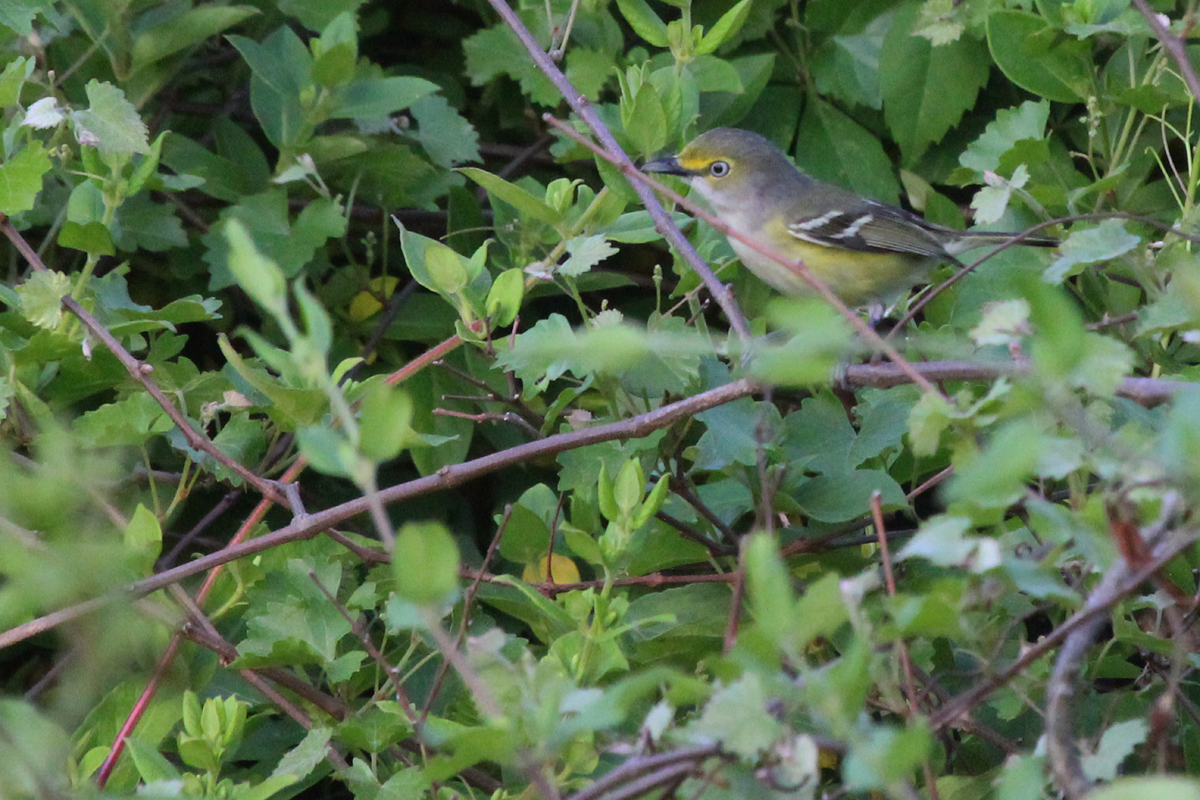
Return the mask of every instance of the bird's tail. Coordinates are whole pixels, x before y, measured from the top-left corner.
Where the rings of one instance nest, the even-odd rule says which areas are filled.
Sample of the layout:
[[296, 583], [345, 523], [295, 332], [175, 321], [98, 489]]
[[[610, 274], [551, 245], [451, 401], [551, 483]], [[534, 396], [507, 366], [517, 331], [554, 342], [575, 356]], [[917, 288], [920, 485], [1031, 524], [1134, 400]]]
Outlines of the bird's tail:
[[1023, 246], [1042, 247], [1052, 248], [1060, 246], [1061, 242], [1057, 237], [1030, 235], [1025, 232], [962, 231], [958, 231], [959, 238], [947, 246], [947, 252], [953, 255], [972, 249], [980, 247], [998, 245], [1010, 242]]

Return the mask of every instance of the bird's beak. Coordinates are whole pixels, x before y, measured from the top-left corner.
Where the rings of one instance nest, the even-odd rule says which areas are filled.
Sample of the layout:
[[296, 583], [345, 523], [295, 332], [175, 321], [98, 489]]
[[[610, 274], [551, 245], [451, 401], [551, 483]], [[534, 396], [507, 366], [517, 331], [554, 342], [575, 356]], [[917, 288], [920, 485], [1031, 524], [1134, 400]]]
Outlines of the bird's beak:
[[669, 156], [648, 162], [641, 167], [643, 172], [652, 173], [660, 173], [688, 177], [694, 174], [692, 172], [682, 167], [674, 156]]

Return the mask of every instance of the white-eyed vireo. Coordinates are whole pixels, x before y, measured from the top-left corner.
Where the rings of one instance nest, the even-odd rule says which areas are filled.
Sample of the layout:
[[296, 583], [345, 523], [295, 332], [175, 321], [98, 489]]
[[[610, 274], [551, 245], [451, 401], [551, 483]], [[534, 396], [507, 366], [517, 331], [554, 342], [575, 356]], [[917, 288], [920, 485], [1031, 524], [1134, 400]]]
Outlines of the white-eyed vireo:
[[[815, 179], [796, 169], [777, 146], [755, 132], [719, 127], [694, 138], [678, 155], [645, 163], [643, 171], [682, 176], [711, 205], [714, 215], [736, 232], [757, 241], [785, 257], [802, 260], [842, 301], [852, 306], [873, 302], [889, 302], [922, 280], [931, 267], [942, 261], [958, 262], [955, 255], [966, 250], [1010, 240], [1016, 233], [961, 231], [937, 225], [907, 211], [872, 200]], [[729, 242], [744, 264], [760, 278], [786, 295], [812, 292], [795, 271], [730, 237]], [[1057, 246], [1058, 239], [1029, 236], [1020, 244], [1047, 247]]]

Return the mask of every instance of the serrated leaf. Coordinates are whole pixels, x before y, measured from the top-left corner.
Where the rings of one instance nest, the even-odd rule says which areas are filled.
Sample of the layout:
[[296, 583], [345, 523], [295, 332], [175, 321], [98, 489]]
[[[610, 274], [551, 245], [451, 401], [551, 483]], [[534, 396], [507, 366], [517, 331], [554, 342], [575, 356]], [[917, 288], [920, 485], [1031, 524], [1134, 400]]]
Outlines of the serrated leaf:
[[59, 326], [64, 312], [60, 302], [71, 292], [71, 279], [66, 275], [55, 270], [35, 273], [16, 289], [20, 302], [20, 311], [23, 317], [31, 323], [41, 328], [53, 330]]
[[134, 106], [127, 98], [121, 89], [111, 84], [93, 79], [85, 87], [89, 103], [89, 109], [73, 113], [77, 139], [83, 144], [94, 146], [101, 154], [121, 154], [148, 153], [150, 149], [147, 128]]
[[1009, 152], [1017, 142], [1027, 139], [1040, 139], [1044, 137], [1050, 109], [1049, 103], [1045, 101], [1027, 101], [1016, 108], [998, 110], [995, 118], [987, 126], [984, 131], [959, 158], [960, 164], [981, 174], [999, 169], [1002, 156]]
[[1096, 227], [1072, 232], [1060, 246], [1060, 257], [1044, 271], [1043, 278], [1047, 283], [1056, 284], [1081, 271], [1088, 264], [1118, 257], [1130, 251], [1142, 241], [1140, 237], [1127, 231], [1123, 220], [1107, 219], [1099, 223]]
[[885, 121], [906, 159], [910, 163], [921, 155], [929, 145], [939, 142], [973, 105], [988, 76], [988, 61], [984, 47], [973, 39], [965, 37], [946, 45], [935, 47], [926, 39], [912, 35], [920, 13], [919, 6], [903, 6], [897, 11], [884, 42], [881, 54], [880, 75]]
[[878, 138], [835, 107], [818, 97], [811, 95], [801, 119], [796, 150], [797, 164], [813, 176], [887, 203], [898, 204], [900, 187], [891, 162]]
[[447, 168], [461, 163], [479, 161], [479, 135], [473, 125], [467, 120], [440, 94], [429, 94], [412, 103], [410, 111], [417, 124], [416, 136], [422, 147], [434, 163]]
[[616, 254], [618, 250], [607, 241], [605, 236], [598, 234], [593, 236], [572, 238], [567, 244], [567, 250], [569, 257], [555, 270], [560, 274], [573, 278], [578, 277], [609, 257]]

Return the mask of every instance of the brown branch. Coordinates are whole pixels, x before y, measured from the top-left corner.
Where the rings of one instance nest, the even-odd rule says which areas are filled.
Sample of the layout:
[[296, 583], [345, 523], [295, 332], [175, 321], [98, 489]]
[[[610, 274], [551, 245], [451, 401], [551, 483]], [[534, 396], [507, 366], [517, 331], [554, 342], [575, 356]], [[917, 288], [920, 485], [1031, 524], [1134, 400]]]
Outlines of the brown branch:
[[621, 786], [629, 784], [664, 768], [676, 765], [686, 765], [689, 770], [708, 759], [722, 755], [719, 744], [697, 746], [649, 756], [632, 757], [609, 772], [589, 786], [570, 796], [567, 800], [608, 800]]
[[[587, 445], [618, 439], [640, 438], [700, 412], [752, 394], [758, 388], [752, 382], [739, 380], [632, 418], [551, 436], [458, 464], [444, 467], [433, 474], [383, 489], [378, 494], [382, 503], [389, 504], [447, 489], [509, 467]], [[129, 585], [123, 593], [95, 599], [13, 628], [0, 634], [0, 649], [120, 597], [140, 598], [187, 577], [286, 543], [309, 539], [348, 518], [368, 511], [368, 498], [360, 497], [320, 512], [298, 516], [290, 525], [249, 541], [241, 542]], [[58, 620], [49, 626], [47, 620], [56, 615]]]

